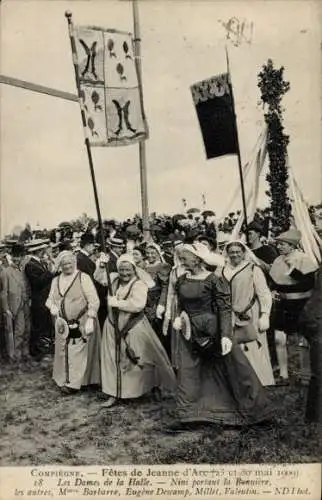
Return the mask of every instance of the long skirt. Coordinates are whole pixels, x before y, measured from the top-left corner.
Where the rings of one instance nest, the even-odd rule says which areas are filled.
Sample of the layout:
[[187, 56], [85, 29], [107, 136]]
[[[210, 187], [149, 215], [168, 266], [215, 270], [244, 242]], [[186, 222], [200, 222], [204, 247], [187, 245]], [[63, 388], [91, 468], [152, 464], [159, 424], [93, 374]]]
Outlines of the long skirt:
[[59, 387], [66, 386], [75, 389], [79, 389], [83, 386], [92, 385], [100, 385], [100, 332], [98, 326], [85, 343], [82, 338], [78, 339], [69, 339], [66, 343], [61, 340], [61, 335], [56, 334], [55, 341], [55, 349], [53, 371], [53, 379]]
[[108, 317], [105, 322], [102, 335], [101, 356], [102, 391], [111, 396], [123, 398], [136, 398], [146, 394], [156, 387], [167, 389], [171, 391], [175, 391], [176, 381], [175, 376], [166, 352], [146, 317], [143, 317], [129, 332], [126, 338], [126, 342], [138, 358], [138, 364], [134, 364], [128, 357], [126, 353], [126, 345], [124, 341], [121, 341], [120, 357], [120, 394], [117, 394], [117, 372], [115, 356], [115, 337], [114, 328]]
[[267, 333], [260, 333], [258, 337], [258, 341], [253, 341], [246, 344], [241, 344], [241, 348], [254, 370], [262, 385], [267, 386], [275, 385], [275, 382], [271, 363], [270, 358], [267, 337]]
[[241, 425], [259, 422], [270, 417], [272, 412], [263, 387], [239, 345], [235, 345], [229, 354], [209, 360], [202, 359], [199, 354], [194, 352], [190, 343], [180, 336], [178, 337], [180, 358], [177, 376], [178, 380], [176, 403], [176, 417], [183, 422], [207, 422], [231, 425]]

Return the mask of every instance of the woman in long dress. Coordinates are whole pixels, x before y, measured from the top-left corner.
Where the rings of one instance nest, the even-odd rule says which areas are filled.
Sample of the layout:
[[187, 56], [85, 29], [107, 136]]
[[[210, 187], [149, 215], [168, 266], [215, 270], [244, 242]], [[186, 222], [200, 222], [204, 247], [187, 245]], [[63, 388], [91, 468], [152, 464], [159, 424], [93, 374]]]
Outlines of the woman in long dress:
[[99, 299], [94, 285], [91, 279], [87, 274], [80, 272], [77, 268], [76, 256], [70, 251], [63, 251], [58, 258], [57, 266], [61, 268], [61, 273], [53, 279], [49, 295], [46, 304], [55, 320], [55, 347], [53, 371], [53, 379], [60, 388], [62, 392], [67, 394], [77, 392], [82, 386], [91, 385], [100, 385], [100, 332], [97, 317], [97, 313], [99, 306]]
[[235, 340], [240, 343], [241, 348], [254, 369], [263, 386], [270, 386], [275, 384], [273, 372], [270, 358], [266, 332], [269, 327], [269, 320], [272, 303], [272, 297], [263, 272], [260, 267], [256, 264], [256, 258], [252, 252], [240, 241], [231, 241], [226, 246], [224, 254], [227, 256], [227, 261], [225, 266], [222, 271], [222, 275], [230, 284], [234, 322], [234, 328]]
[[174, 370], [177, 370], [178, 362], [178, 336], [180, 333], [173, 328], [173, 323], [178, 314], [178, 304], [175, 289], [178, 278], [186, 272], [186, 271], [180, 260], [180, 250], [183, 245], [182, 241], [174, 248], [174, 265], [171, 270], [169, 278], [163, 325], [163, 335], [170, 335], [171, 355], [171, 362]]
[[[175, 376], [166, 353], [144, 313], [144, 309], [147, 301], [148, 286], [138, 277], [139, 272], [136, 268], [132, 256], [124, 254], [118, 259], [117, 264], [118, 273], [110, 275], [113, 295], [108, 297], [108, 316], [105, 322], [102, 334], [101, 356], [102, 378], [102, 391], [105, 395], [109, 396], [104, 406], [109, 407], [116, 403], [117, 398], [124, 399], [137, 398], [150, 392], [155, 388], [165, 388], [173, 391], [176, 385]], [[121, 340], [119, 370], [116, 361], [114, 319], [111, 308], [116, 309], [119, 329]], [[101, 269], [95, 276], [97, 280], [106, 281]]]
[[148, 319], [167, 353], [170, 358], [171, 354], [170, 338], [168, 336], [164, 336], [162, 330], [162, 320], [165, 310], [166, 301], [169, 279], [171, 268], [164, 260], [160, 249], [156, 243], [149, 243], [146, 247], [145, 271], [149, 273], [154, 282], [154, 286], [149, 288], [148, 293], [145, 311]]
[[181, 258], [187, 270], [186, 274], [179, 277], [176, 287], [179, 307], [182, 313], [174, 322], [174, 327], [182, 333], [178, 336], [179, 346], [178, 370], [177, 374], [176, 419], [170, 426], [170, 430], [179, 430], [184, 426], [193, 422], [205, 422], [235, 425], [252, 424], [266, 420], [272, 415], [263, 387], [239, 345], [234, 345], [232, 341], [232, 313], [230, 289], [227, 281], [204, 269], [207, 262], [207, 252], [198, 245], [185, 245], [181, 251]]

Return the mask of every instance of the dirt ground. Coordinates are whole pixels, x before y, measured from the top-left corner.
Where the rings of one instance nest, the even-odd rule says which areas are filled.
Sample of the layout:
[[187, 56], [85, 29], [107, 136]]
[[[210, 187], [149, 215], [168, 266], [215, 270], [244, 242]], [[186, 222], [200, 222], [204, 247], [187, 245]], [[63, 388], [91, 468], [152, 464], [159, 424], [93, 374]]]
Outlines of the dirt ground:
[[2, 437], [0, 447], [1, 466], [61, 464], [69, 465], [205, 463], [271, 463], [318, 462], [321, 452], [317, 426], [305, 424], [303, 419], [307, 388], [287, 387], [270, 389], [272, 401], [277, 413], [277, 423], [265, 429], [255, 428], [245, 431], [208, 426], [174, 435], [165, 434], [164, 417], [167, 408], [171, 407], [172, 401], [169, 396], [159, 403], [148, 397], [118, 405], [110, 409], [103, 409], [95, 391], [83, 391], [76, 395], [62, 396], [51, 378], [51, 362], [29, 369], [19, 369], [8, 366], [1, 366], [1, 423]]

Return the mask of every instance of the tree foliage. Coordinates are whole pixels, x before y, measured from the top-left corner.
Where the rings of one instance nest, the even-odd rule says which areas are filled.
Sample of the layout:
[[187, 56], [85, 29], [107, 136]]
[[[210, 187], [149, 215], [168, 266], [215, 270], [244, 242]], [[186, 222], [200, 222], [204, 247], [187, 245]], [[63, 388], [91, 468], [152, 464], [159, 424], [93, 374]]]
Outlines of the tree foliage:
[[268, 129], [268, 134], [267, 149], [269, 160], [269, 172], [267, 175], [267, 180], [269, 184], [269, 189], [267, 193], [271, 200], [271, 207], [272, 229], [274, 233], [285, 231], [290, 228], [291, 208], [290, 201], [287, 194], [288, 184], [287, 149], [289, 141], [289, 136], [284, 133], [283, 120], [283, 109], [281, 103], [283, 96], [290, 90], [290, 84], [284, 80], [284, 67], [277, 69], [274, 68], [273, 61], [269, 59], [262, 69], [258, 76], [258, 86], [261, 92], [261, 99], [266, 109], [264, 116]]

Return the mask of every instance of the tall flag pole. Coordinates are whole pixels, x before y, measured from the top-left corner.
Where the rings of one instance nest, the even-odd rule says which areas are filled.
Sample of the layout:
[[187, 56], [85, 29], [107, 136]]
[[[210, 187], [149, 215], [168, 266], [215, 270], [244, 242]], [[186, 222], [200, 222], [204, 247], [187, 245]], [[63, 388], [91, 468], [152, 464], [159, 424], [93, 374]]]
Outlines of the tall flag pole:
[[85, 139], [85, 145], [87, 153], [90, 171], [93, 187], [94, 196], [96, 209], [101, 237], [102, 241], [102, 246], [104, 252], [105, 249], [105, 240], [103, 236], [102, 227], [102, 221], [100, 208], [93, 162], [91, 148], [88, 135], [88, 130], [86, 116], [85, 117], [84, 101], [81, 89], [79, 74], [79, 69], [78, 60], [74, 35], [73, 31], [72, 12], [66, 12], [65, 15], [67, 19], [72, 53], [74, 70], [79, 102], [80, 103], [82, 123], [84, 131]]
[[225, 47], [226, 57], [227, 70], [228, 78], [228, 83], [230, 90], [232, 110], [233, 110], [234, 124], [235, 144], [236, 142], [237, 153], [238, 165], [240, 180], [242, 199], [243, 210], [244, 214], [245, 234], [247, 243], [249, 243], [248, 225], [247, 212], [247, 208], [245, 190], [243, 175], [243, 171], [240, 150], [239, 139], [238, 135], [237, 118], [235, 108], [234, 96], [231, 79], [228, 50], [226, 45]]
[[[106, 245], [102, 221], [96, 182], [89, 135], [90, 135], [88, 128], [89, 126], [92, 133], [94, 129], [90, 126], [93, 121], [87, 116], [88, 109], [85, 103], [85, 94], [81, 84], [80, 73], [81, 75], [78, 59], [74, 29], [71, 12], [67, 11], [65, 15], [67, 19], [70, 39], [77, 91], [81, 112], [81, 116], [85, 139], [85, 143], [88, 159], [93, 188], [96, 209], [99, 227], [102, 251], [106, 254]], [[121, 340], [118, 325], [118, 314], [116, 309], [112, 309], [115, 333], [115, 360], [117, 371], [117, 389], [116, 391], [118, 399], [121, 395], [121, 381], [120, 358], [120, 352]], [[108, 264], [106, 267], [107, 281], [107, 286], [109, 295], [113, 295], [113, 292], [108, 268]], [[91, 60], [92, 64], [91, 71], [95, 73], [93, 50]]]
[[[149, 217], [148, 198], [147, 176], [146, 161], [146, 153], [145, 140], [139, 142], [140, 179], [142, 214], [143, 237], [146, 242], [150, 239]], [[141, 106], [144, 121], [145, 119], [143, 100], [142, 70], [141, 57], [141, 44], [139, 20], [138, 4], [137, 0], [132, 0], [133, 20], [133, 25], [135, 60], [137, 71], [139, 86]]]

